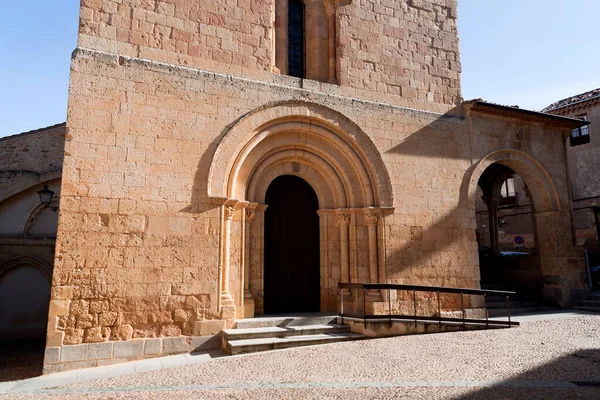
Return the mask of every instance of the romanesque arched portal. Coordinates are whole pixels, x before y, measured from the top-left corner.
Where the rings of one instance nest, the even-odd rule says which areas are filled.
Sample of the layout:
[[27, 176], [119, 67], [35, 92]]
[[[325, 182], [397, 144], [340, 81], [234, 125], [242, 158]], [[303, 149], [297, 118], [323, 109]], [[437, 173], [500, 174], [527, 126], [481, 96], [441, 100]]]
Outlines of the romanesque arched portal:
[[[335, 311], [337, 304], [337, 282], [381, 282], [385, 280], [383, 217], [392, 211], [392, 191], [388, 175], [378, 150], [368, 136], [355, 124], [340, 113], [320, 105], [306, 102], [291, 101], [269, 104], [249, 113], [230, 129], [217, 148], [209, 170], [208, 195], [222, 205], [222, 252], [221, 309], [225, 316], [236, 308], [237, 318], [263, 312], [264, 282], [264, 226], [265, 196], [270, 183], [279, 176], [292, 175], [302, 178], [315, 190], [318, 200], [321, 282], [321, 311]], [[371, 299], [376, 302], [379, 293], [373, 293]]]

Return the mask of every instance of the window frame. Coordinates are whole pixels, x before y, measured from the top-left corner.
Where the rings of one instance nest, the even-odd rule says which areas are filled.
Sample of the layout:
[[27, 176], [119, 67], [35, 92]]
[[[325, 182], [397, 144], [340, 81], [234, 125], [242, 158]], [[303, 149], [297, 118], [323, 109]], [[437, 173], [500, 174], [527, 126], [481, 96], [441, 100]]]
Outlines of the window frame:
[[[287, 75], [302, 79], [306, 79], [306, 7], [304, 1], [300, 0], [288, 0], [287, 31]], [[300, 6], [301, 28], [301, 36], [300, 41], [301, 43], [299, 51], [300, 60], [299, 62], [301, 71], [297, 73], [290, 70], [291, 61], [293, 57], [292, 48], [292, 32], [290, 20], [291, 20], [292, 6], [293, 2]]]
[[[499, 208], [504, 208], [518, 206], [518, 199], [516, 191], [514, 187], [514, 177], [510, 177], [505, 179], [501, 186], [500, 191], [500, 195]], [[512, 187], [512, 191], [510, 191], [510, 187]]]
[[[569, 138], [571, 147], [574, 147], [585, 144], [590, 143], [589, 124], [584, 126], [573, 129]], [[589, 122], [587, 114], [580, 114], [582, 115], [577, 115], [572, 118], [580, 119], [584, 121]]]

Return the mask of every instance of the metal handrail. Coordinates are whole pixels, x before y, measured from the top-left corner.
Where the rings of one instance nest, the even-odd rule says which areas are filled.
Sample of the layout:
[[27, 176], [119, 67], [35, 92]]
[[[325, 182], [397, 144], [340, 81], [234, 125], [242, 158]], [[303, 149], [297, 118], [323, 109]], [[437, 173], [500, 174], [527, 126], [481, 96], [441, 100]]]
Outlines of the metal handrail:
[[434, 292], [451, 293], [457, 294], [464, 293], [462, 294], [484, 295], [484, 294], [491, 295], [516, 295], [516, 292], [510, 291], [489, 290], [479, 289], [445, 287], [431, 286], [415, 285], [393, 284], [350, 283], [338, 283], [338, 289], [376, 289], [380, 290], [384, 289], [399, 290], [410, 290]]
[[[506, 297], [506, 306], [508, 317], [508, 321], [493, 321], [493, 325], [505, 325], [509, 327], [519, 325], [518, 322], [511, 321], [510, 308], [510, 296], [515, 295], [517, 292], [507, 291], [461, 288], [433, 286], [397, 284], [361, 283], [338, 283], [338, 287], [340, 291], [340, 316], [343, 324], [344, 316], [354, 318], [363, 319], [364, 321], [376, 319], [389, 319], [390, 323], [394, 320], [414, 320], [416, 325], [418, 320], [429, 321], [437, 321], [440, 325], [444, 322], [454, 322], [461, 321], [464, 329], [466, 329], [466, 324], [484, 324], [489, 327], [489, 317], [486, 303], [484, 306], [486, 319], [471, 319], [466, 318], [463, 295], [481, 295], [485, 297], [484, 304], [488, 295], [500, 295]], [[392, 314], [390, 290], [412, 291], [413, 307], [414, 312], [413, 316]], [[388, 306], [388, 310], [389, 314], [385, 315], [366, 314], [366, 294], [367, 290], [387, 290]], [[417, 315], [416, 291], [421, 292], [437, 293], [438, 317], [422, 316]], [[442, 317], [440, 295], [441, 293], [456, 294], [461, 294], [461, 301], [462, 319]], [[343, 289], [356, 290], [362, 290], [363, 294], [363, 314], [344, 314]]]

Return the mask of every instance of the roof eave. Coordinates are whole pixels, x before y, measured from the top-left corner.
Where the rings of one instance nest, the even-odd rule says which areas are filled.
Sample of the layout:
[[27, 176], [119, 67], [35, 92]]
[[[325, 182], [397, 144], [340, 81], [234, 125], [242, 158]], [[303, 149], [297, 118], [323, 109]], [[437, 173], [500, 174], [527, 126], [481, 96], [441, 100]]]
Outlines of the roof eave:
[[585, 99], [575, 102], [559, 106], [554, 108], [548, 108], [543, 110], [548, 113], [553, 112], [559, 110], [573, 106], [581, 105], [582, 104], [591, 101], [595, 100], [600, 99], [600, 95]]
[[462, 103], [472, 111], [505, 116], [509, 117], [525, 119], [532, 122], [549, 123], [572, 129], [588, 125], [590, 122], [577, 119], [529, 110], [506, 106], [486, 102], [479, 100], [472, 100]]

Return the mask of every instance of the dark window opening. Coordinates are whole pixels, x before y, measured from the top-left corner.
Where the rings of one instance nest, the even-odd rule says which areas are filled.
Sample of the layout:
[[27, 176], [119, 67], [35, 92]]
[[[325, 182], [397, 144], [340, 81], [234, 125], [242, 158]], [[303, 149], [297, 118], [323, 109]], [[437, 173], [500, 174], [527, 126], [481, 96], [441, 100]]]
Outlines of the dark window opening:
[[[588, 143], [590, 143], [589, 128], [587, 124], [586, 126], [580, 127], [573, 130], [570, 139], [570, 146], [576, 146]], [[587, 115], [579, 115], [574, 118], [580, 119], [584, 121], [588, 121]]]
[[304, 6], [301, 0], [290, 0], [288, 7], [288, 74], [295, 77], [304, 78]]
[[514, 186], [514, 178], [509, 178], [502, 184], [501, 191], [501, 199], [500, 197], [499, 207], [510, 207], [518, 205], [518, 201]]

